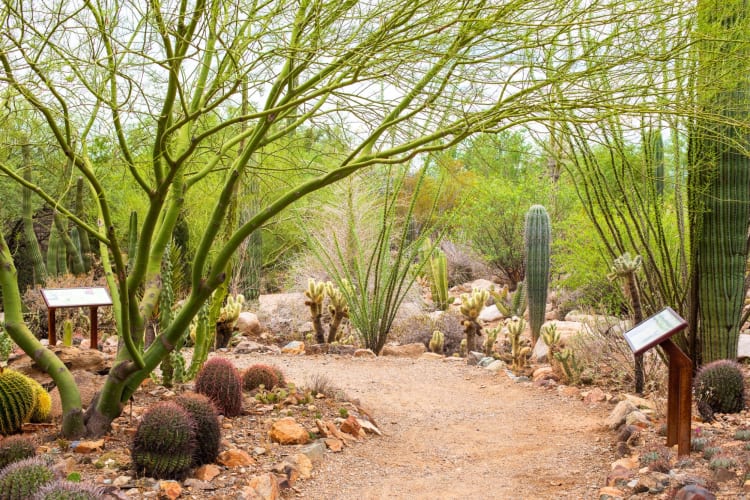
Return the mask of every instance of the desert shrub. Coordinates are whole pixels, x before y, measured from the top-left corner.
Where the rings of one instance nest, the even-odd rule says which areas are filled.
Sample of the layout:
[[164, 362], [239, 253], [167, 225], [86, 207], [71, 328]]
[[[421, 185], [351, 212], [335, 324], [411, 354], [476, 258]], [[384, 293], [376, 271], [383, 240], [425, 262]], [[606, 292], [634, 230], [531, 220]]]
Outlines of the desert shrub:
[[470, 248], [446, 239], [440, 243], [440, 249], [445, 253], [448, 263], [448, 283], [450, 287], [465, 283], [481, 278], [489, 278], [492, 273], [486, 262]]
[[461, 315], [456, 311], [451, 309], [440, 314], [422, 314], [408, 317], [394, 324], [392, 331], [393, 338], [398, 339], [402, 343], [423, 343], [429, 350], [429, 343], [435, 330], [442, 332], [444, 336], [444, 353], [449, 356], [459, 352], [461, 343], [465, 335]]

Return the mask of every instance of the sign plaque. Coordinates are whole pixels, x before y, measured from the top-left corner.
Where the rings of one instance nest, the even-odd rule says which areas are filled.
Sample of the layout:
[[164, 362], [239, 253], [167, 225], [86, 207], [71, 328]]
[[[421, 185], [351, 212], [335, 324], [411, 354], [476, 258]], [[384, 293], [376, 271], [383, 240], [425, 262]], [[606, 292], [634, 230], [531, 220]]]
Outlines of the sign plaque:
[[83, 288], [70, 288], [62, 289], [58, 288], [42, 289], [41, 293], [48, 308], [48, 338], [50, 347], [56, 345], [56, 323], [55, 312], [57, 308], [89, 307], [90, 311], [91, 338], [90, 343], [91, 349], [97, 349], [98, 340], [97, 335], [98, 325], [97, 308], [100, 306], [112, 306], [112, 300], [106, 288], [100, 287], [87, 287]]

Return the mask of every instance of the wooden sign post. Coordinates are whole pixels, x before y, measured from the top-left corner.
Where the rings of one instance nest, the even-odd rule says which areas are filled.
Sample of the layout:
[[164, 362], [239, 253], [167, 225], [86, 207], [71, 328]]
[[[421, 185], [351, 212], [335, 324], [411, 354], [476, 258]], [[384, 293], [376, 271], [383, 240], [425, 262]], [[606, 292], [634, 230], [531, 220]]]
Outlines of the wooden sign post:
[[678, 445], [678, 456], [689, 455], [690, 445], [692, 393], [692, 362], [671, 339], [673, 335], [687, 327], [687, 322], [672, 309], [668, 307], [640, 323], [624, 334], [625, 338], [634, 354], [638, 355], [657, 345], [661, 346], [669, 359], [668, 405], [667, 426], [667, 446]]
[[92, 287], [90, 288], [46, 289], [42, 289], [41, 292], [48, 309], [48, 338], [50, 347], [56, 345], [56, 326], [55, 311], [59, 308], [84, 307], [89, 307], [90, 311], [90, 323], [91, 327], [90, 340], [90, 349], [98, 349], [98, 323], [97, 310], [99, 306], [112, 306], [112, 300], [106, 288], [100, 287]]

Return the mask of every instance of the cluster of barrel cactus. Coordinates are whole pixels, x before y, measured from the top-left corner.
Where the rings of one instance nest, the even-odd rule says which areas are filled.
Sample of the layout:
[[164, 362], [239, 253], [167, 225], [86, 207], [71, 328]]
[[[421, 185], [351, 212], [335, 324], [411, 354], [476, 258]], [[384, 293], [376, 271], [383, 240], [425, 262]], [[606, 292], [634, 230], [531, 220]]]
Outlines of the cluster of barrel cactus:
[[221, 431], [218, 416], [218, 411], [212, 401], [206, 396], [198, 393], [188, 392], [176, 397], [175, 402], [189, 413], [194, 422], [196, 435], [200, 437], [197, 441], [193, 455], [192, 466], [198, 466], [213, 462], [217, 457], [221, 439]]
[[51, 408], [51, 398], [45, 389], [36, 381], [14, 370], [0, 367], [0, 435], [6, 435], [18, 432], [23, 424], [30, 421], [37, 422], [43, 422], [49, 419]]

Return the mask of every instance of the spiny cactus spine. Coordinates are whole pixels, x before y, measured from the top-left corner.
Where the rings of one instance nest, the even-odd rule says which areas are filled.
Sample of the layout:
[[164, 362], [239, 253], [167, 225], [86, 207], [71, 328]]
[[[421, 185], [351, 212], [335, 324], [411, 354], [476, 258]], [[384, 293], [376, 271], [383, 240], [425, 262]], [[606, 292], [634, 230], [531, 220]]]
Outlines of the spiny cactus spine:
[[309, 278], [308, 283], [308, 289], [303, 293], [307, 298], [305, 301], [305, 305], [310, 309], [315, 337], [316, 343], [325, 343], [325, 338], [322, 323], [322, 314], [323, 310], [322, 306], [325, 292], [325, 283], [316, 281], [312, 278]]
[[28, 421], [34, 410], [36, 398], [34, 389], [29, 381], [30, 379], [22, 374], [11, 369], [5, 369], [0, 366], [0, 434], [5, 435], [11, 434], [16, 432], [21, 429], [22, 424]]
[[11, 463], [0, 471], [0, 497], [4, 500], [27, 500], [33, 496], [43, 485], [52, 481], [55, 479], [53, 472], [40, 457], [32, 457]]
[[212, 401], [206, 396], [201, 394], [189, 392], [176, 397], [175, 402], [183, 408], [189, 413], [195, 424], [195, 430], [197, 438], [196, 448], [193, 455], [192, 466], [198, 466], [213, 462], [218, 456], [221, 439], [221, 430], [218, 418], [218, 412]]
[[444, 354], [444, 345], [445, 337], [443, 332], [436, 330], [435, 329], [429, 342], [429, 348], [431, 352], [438, 354]]
[[36, 455], [36, 449], [32, 441], [28, 438], [22, 435], [14, 435], [6, 438], [0, 442], [0, 470], [10, 464]]
[[331, 282], [325, 283], [325, 291], [326, 295], [329, 299], [329, 305], [328, 309], [332, 318], [329, 326], [328, 339], [328, 344], [340, 340], [340, 335], [339, 328], [341, 323], [344, 319], [349, 317], [349, 308], [343, 293]]
[[206, 362], [196, 378], [195, 387], [196, 392], [206, 395], [216, 404], [218, 409], [227, 417], [236, 417], [242, 412], [242, 380], [240, 374], [231, 362], [224, 358], [215, 357]]
[[742, 411], [744, 407], [744, 378], [740, 367], [736, 362], [728, 360], [718, 360], [702, 367], [696, 375], [694, 383], [694, 391], [698, 410], [704, 420], [709, 421], [713, 420], [714, 413], [736, 413]]
[[526, 289], [529, 312], [529, 324], [534, 344], [539, 337], [542, 324], [544, 324], [548, 289], [550, 262], [550, 223], [549, 216], [545, 208], [540, 205], [533, 205], [526, 214], [525, 232], [526, 261], [525, 265], [526, 279]]
[[131, 450], [131, 456], [137, 473], [159, 479], [167, 479], [182, 480], [187, 474], [191, 466], [196, 446], [195, 424], [188, 411], [175, 402], [165, 401], [156, 404], [145, 413], [136, 431]]
[[444, 311], [454, 302], [454, 298], [448, 296], [448, 281], [447, 258], [444, 252], [438, 248], [435, 248], [429, 260], [430, 268], [430, 286], [432, 299], [436, 309]]

